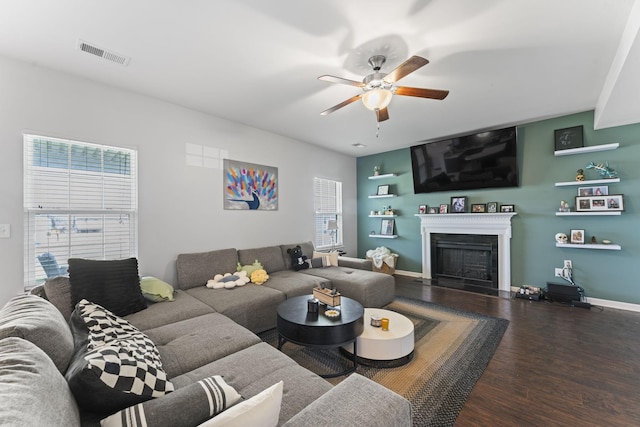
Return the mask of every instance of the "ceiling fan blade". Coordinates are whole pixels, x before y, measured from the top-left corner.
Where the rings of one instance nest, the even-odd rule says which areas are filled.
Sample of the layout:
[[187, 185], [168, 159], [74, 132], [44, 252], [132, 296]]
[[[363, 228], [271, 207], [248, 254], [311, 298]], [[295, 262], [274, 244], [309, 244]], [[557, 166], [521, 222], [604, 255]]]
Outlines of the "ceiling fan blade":
[[386, 107], [382, 109], [375, 109], [377, 121], [380, 122], [384, 121], [389, 119], [389, 115], [388, 110]]
[[327, 75], [323, 75], [323, 76], [318, 77], [319, 80], [331, 83], [334, 83], [350, 85], [358, 87], [363, 87], [366, 85], [362, 82], [360, 82], [353, 80], [347, 79], [339, 77]]
[[362, 94], [358, 94], [358, 95], [352, 97], [320, 113], [322, 115], [327, 115], [335, 111], [356, 101], [361, 98]]
[[384, 77], [384, 81], [389, 83], [393, 83], [401, 79], [411, 73], [424, 66], [430, 62], [428, 60], [419, 56], [412, 56]]
[[435, 99], [441, 100], [447, 97], [450, 91], [446, 90], [441, 90], [421, 88], [407, 87], [399, 86], [395, 88], [395, 94], [397, 95], [417, 97]]

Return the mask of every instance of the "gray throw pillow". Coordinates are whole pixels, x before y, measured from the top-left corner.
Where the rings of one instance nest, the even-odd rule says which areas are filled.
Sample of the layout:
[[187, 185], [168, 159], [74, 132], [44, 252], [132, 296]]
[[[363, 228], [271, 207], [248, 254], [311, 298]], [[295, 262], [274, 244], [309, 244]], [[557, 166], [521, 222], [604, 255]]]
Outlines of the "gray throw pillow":
[[234, 388], [226, 383], [221, 376], [213, 376], [189, 385], [159, 399], [154, 399], [122, 410], [101, 421], [101, 427], [136, 427], [142, 425], [157, 427], [192, 426], [198, 425], [228, 408], [240, 401], [241, 397]]
[[62, 426], [71, 427], [80, 426], [80, 418], [78, 408], [74, 399], [64, 378], [52, 361], [44, 352], [32, 343], [17, 337], [0, 339], [0, 424], [15, 427], [46, 426]]
[[45, 295], [48, 300], [60, 311], [67, 322], [69, 321], [73, 307], [71, 295], [71, 285], [68, 277], [62, 276], [51, 278], [46, 280], [44, 285]]
[[74, 352], [73, 336], [67, 323], [58, 309], [49, 302], [42, 298], [34, 295], [21, 295], [13, 298], [0, 310], [0, 339], [8, 337], [19, 337], [33, 343], [45, 352], [51, 359], [60, 372], [64, 374]]

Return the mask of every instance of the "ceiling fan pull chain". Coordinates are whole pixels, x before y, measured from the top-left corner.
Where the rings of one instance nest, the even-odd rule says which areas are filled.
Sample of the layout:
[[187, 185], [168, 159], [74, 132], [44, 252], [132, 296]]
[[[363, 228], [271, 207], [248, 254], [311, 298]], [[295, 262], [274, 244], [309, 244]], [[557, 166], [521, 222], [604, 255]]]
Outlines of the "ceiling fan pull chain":
[[376, 138], [380, 137], [379, 136], [380, 127], [380, 123], [378, 121], [377, 123]]

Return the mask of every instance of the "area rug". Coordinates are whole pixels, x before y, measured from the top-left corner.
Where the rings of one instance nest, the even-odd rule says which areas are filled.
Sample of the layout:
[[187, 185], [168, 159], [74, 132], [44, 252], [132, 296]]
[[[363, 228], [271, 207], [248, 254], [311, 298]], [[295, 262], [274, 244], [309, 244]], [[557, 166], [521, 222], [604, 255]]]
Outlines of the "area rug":
[[[396, 296], [394, 301], [384, 308], [403, 314], [415, 324], [415, 348], [412, 360], [405, 365], [391, 368], [359, 365], [357, 372], [407, 398], [413, 404], [413, 426], [452, 426], [472, 389], [491, 359], [508, 325], [508, 320], [456, 310], [435, 304]], [[281, 350], [301, 365], [318, 374], [338, 372], [352, 366], [352, 362], [337, 349], [315, 349], [300, 346], [287, 342]], [[274, 329], [260, 334], [262, 340], [277, 347], [277, 333]], [[334, 384], [340, 383], [344, 377], [327, 380]]]

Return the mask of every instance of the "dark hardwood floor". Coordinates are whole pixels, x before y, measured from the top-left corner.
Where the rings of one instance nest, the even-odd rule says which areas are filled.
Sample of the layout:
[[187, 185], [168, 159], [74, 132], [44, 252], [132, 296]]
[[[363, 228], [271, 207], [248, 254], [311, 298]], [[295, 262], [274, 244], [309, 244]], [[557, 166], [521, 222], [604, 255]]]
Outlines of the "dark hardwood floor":
[[488, 296], [457, 290], [420, 284], [413, 278], [396, 276], [396, 294], [403, 296], [428, 301], [454, 308], [508, 319], [510, 324], [492, 360], [472, 391], [456, 421], [457, 426], [640, 426], [640, 313], [607, 308], [573, 308], [562, 304]]

